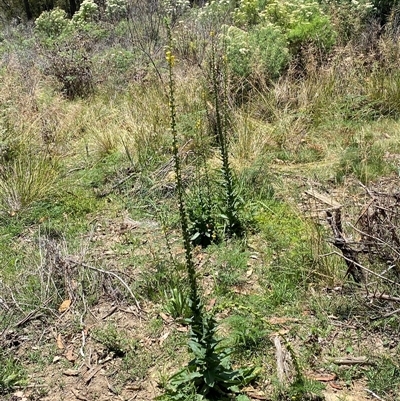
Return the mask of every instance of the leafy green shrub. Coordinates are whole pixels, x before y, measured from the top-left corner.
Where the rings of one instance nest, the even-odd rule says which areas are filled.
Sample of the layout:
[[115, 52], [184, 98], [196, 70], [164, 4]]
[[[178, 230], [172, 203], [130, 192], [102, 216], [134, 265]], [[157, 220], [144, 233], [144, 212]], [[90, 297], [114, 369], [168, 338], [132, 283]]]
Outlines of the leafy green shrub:
[[234, 19], [235, 23], [239, 26], [251, 26], [260, 23], [263, 19], [262, 11], [264, 10], [267, 2], [266, 0], [240, 0], [238, 6], [234, 12]]
[[193, 359], [189, 362], [188, 366], [171, 377], [164, 394], [156, 399], [165, 401], [176, 400], [187, 400], [191, 399], [202, 400], [223, 400], [225, 395], [239, 392], [239, 387], [246, 385], [257, 377], [259, 369], [255, 368], [232, 369], [230, 365], [230, 357], [231, 351], [227, 348], [221, 346], [220, 341], [216, 339], [217, 324], [213, 317], [203, 316], [202, 322], [198, 325], [191, 324], [189, 347], [193, 355]]
[[114, 47], [110, 52], [106, 54], [108, 61], [112, 66], [113, 69], [121, 73], [128, 72], [132, 67], [137, 58], [137, 56], [135, 52], [123, 49], [123, 48]]
[[61, 85], [61, 91], [64, 96], [69, 99], [73, 99], [79, 97], [86, 97], [93, 92], [94, 86], [92, 70], [92, 63], [87, 50], [88, 44], [90, 40], [79, 34], [72, 36], [55, 47], [44, 51], [44, 55], [47, 60], [47, 65], [45, 71], [47, 75], [54, 76]]
[[35, 31], [39, 36], [44, 37], [51, 39], [54, 39], [61, 35], [67, 28], [69, 25], [69, 20], [67, 19], [67, 15], [65, 11], [59, 8], [55, 8], [50, 11], [45, 11], [36, 19], [35, 24]]
[[279, 28], [271, 24], [259, 25], [248, 32], [233, 26], [229, 27], [225, 36], [227, 57], [229, 66], [233, 73], [240, 77], [247, 78], [254, 74], [260, 75], [261, 74], [271, 79], [277, 78], [289, 62], [289, 54], [286, 39]]
[[106, 3], [106, 8], [105, 10], [107, 17], [114, 21], [118, 21], [127, 16], [127, 1], [125, 0], [107, 0]]
[[74, 26], [80, 29], [84, 29], [89, 23], [94, 22], [99, 13], [98, 6], [93, 0], [84, 0], [80, 6], [79, 10], [73, 15], [71, 22]]
[[329, 17], [324, 13], [321, 5], [316, 0], [293, 0], [284, 2], [278, 1], [274, 1], [268, 4], [263, 12], [263, 18], [282, 28], [290, 44], [293, 53], [297, 53], [301, 46], [308, 43], [312, 43], [318, 48], [322, 50], [328, 50], [334, 45], [336, 38], [336, 33]]

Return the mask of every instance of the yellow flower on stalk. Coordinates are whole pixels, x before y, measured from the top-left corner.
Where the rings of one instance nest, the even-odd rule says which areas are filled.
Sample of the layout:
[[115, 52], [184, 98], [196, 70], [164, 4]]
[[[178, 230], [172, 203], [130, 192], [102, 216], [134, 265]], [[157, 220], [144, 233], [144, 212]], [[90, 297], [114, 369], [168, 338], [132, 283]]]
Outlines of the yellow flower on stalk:
[[166, 59], [168, 63], [171, 67], [174, 66], [175, 62], [175, 57], [172, 53], [172, 52], [168, 50], [166, 53]]

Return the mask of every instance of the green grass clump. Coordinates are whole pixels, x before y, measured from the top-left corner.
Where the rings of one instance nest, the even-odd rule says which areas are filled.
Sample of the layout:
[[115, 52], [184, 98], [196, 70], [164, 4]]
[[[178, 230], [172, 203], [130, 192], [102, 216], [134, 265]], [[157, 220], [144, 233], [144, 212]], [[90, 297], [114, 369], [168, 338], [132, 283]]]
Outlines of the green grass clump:
[[364, 184], [371, 182], [382, 176], [390, 174], [394, 169], [390, 162], [385, 159], [385, 150], [379, 143], [375, 143], [372, 135], [363, 135], [360, 139], [354, 138], [354, 140], [344, 152], [339, 163], [336, 173], [336, 178], [338, 182], [343, 182], [344, 178], [352, 174]]

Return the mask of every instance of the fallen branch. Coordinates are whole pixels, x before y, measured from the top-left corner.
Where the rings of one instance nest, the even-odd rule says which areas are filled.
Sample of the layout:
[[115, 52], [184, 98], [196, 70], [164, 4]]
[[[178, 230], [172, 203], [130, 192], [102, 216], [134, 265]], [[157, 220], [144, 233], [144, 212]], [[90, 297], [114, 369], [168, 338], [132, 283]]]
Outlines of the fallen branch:
[[355, 264], [358, 268], [363, 269], [369, 273], [378, 277], [385, 281], [386, 281], [399, 287], [400, 287], [400, 284], [393, 281], [379, 274], [352, 260], [347, 258], [343, 255], [338, 252], [334, 251], [333, 252], [333, 253]]
[[361, 365], [374, 365], [374, 363], [370, 361], [367, 357], [362, 356], [360, 357], [349, 357], [335, 358], [331, 360], [331, 362], [337, 365], [344, 365], [348, 366]]

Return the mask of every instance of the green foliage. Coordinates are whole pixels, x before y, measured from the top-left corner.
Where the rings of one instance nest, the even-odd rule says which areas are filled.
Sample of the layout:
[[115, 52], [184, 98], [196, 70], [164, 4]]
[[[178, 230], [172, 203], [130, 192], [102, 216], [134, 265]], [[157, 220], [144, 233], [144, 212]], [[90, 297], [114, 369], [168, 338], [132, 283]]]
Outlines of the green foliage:
[[396, 13], [396, 9], [397, 9], [399, 5], [399, 1], [397, 0], [372, 0], [373, 10], [373, 14], [374, 16], [382, 26], [386, 24], [388, 21], [392, 13]]
[[[163, 395], [157, 399], [166, 400], [184, 400], [191, 396], [196, 395], [195, 399], [220, 399], [229, 393], [238, 392], [240, 385], [245, 385], [256, 377], [256, 372], [255, 368], [234, 370], [230, 367], [229, 358], [230, 351], [219, 346], [221, 341], [216, 338], [217, 325], [213, 316], [206, 315], [199, 293], [199, 288], [192, 253], [192, 248], [182, 184], [182, 176], [179, 151], [177, 141], [175, 94], [175, 85], [173, 74], [174, 57], [171, 52], [172, 39], [170, 27], [168, 24], [169, 42], [169, 49], [166, 55], [169, 68], [169, 91], [170, 125], [173, 136], [173, 145], [175, 172], [178, 196], [181, 233], [185, 250], [187, 275], [190, 287], [189, 299], [190, 315], [189, 323], [190, 327], [190, 337], [188, 345], [190, 350], [194, 357], [189, 363], [187, 367], [171, 377]], [[216, 76], [213, 75], [213, 87], [216, 88]], [[229, 166], [226, 155], [225, 157], [225, 167]], [[224, 140], [221, 133], [219, 139]], [[216, 100], [217, 111], [219, 104]], [[217, 113], [218, 118], [222, 117]], [[216, 65], [212, 65], [213, 70]]]
[[344, 44], [348, 43], [352, 38], [357, 39], [367, 25], [367, 24], [371, 24], [371, 17], [374, 12], [374, 6], [370, 0], [360, 0], [356, 1], [342, 0], [336, 0], [322, 3], [327, 9], [332, 21], [335, 25], [335, 29], [338, 34], [338, 39], [340, 43]]
[[205, 248], [214, 243], [218, 243], [220, 239], [218, 232], [215, 204], [216, 200], [212, 199], [208, 188], [198, 187], [193, 190], [191, 198], [188, 201], [188, 217], [190, 222], [189, 227], [190, 238], [193, 245]]
[[136, 291], [142, 296], [152, 301], [157, 301], [164, 297], [164, 293], [168, 291], [172, 288], [181, 288], [180, 279], [177, 272], [170, 272], [170, 266], [164, 261], [158, 261], [155, 265], [153, 269], [149, 269], [146, 271], [142, 272], [136, 284], [137, 286]]
[[294, 0], [286, 2], [276, 1], [268, 3], [263, 13], [264, 18], [283, 29], [290, 44], [292, 52], [297, 53], [301, 46], [305, 44], [311, 43], [321, 50], [329, 50], [335, 44], [336, 34], [328, 16], [324, 13], [320, 4], [314, 0]]
[[234, 11], [236, 2], [233, 0], [212, 0], [206, 2], [204, 6], [200, 8], [197, 12], [196, 18], [202, 23], [208, 25], [213, 29], [219, 30], [222, 24], [225, 24], [230, 21], [233, 10]]
[[[329, 17], [324, 13], [322, 5], [318, 2], [314, 0], [300, 0], [282, 1], [278, 0], [268, 2], [264, 0], [241, 0], [234, 14], [234, 19], [237, 25], [243, 27], [253, 28], [262, 26], [267, 27], [270, 23], [280, 33], [272, 35], [272, 30], [269, 26], [269, 31], [264, 33], [260, 39], [264, 40], [268, 37], [270, 37], [268, 46], [271, 47], [275, 40], [279, 38], [279, 43], [275, 45], [275, 49], [286, 48], [285, 40], [289, 43], [292, 54], [296, 54], [304, 45], [312, 43], [317, 48], [321, 50], [330, 50], [334, 44], [336, 39], [336, 34]], [[262, 58], [264, 63], [268, 60], [268, 56], [273, 57], [277, 55], [277, 51], [266, 53], [264, 45], [262, 47], [262, 41], [255, 42], [260, 45], [261, 53], [265, 53]], [[278, 36], [284, 36], [283, 40]], [[252, 29], [248, 29], [250, 34]]]
[[105, 10], [107, 17], [111, 19], [113, 21], [118, 21], [122, 19], [127, 16], [127, 9], [128, 5], [126, 0], [107, 0], [106, 3], [106, 10]]
[[57, 44], [56, 46], [49, 49], [44, 48], [43, 53], [47, 61], [46, 73], [55, 77], [61, 86], [61, 91], [64, 96], [69, 99], [74, 99], [78, 97], [86, 97], [92, 93], [94, 89], [94, 81], [92, 71], [92, 63], [88, 53], [88, 49], [91, 39], [81, 34], [74, 34]]
[[228, 72], [225, 60], [218, 53], [218, 47], [213, 34], [212, 39], [210, 62], [210, 78], [211, 96], [213, 104], [215, 116], [215, 120], [213, 123], [213, 131], [219, 150], [222, 165], [221, 169], [222, 181], [221, 186], [223, 190], [224, 204], [221, 208], [221, 217], [225, 220], [224, 229], [225, 236], [228, 238], [235, 236], [240, 237], [244, 235], [244, 227], [240, 215], [240, 209], [243, 203], [238, 193], [234, 176], [230, 163], [228, 136], [229, 124], [228, 96], [227, 87]]
[[135, 348], [136, 344], [135, 342], [128, 339], [126, 335], [119, 330], [115, 324], [108, 324], [106, 327], [93, 330], [92, 334], [95, 340], [102, 344], [106, 348], [107, 352], [114, 353], [118, 357], [123, 357], [130, 351]]
[[79, 10], [73, 15], [71, 22], [76, 28], [83, 29], [90, 23], [95, 21], [98, 15], [99, 9], [98, 5], [92, 0], [84, 0], [80, 6]]
[[181, 289], [177, 288], [171, 288], [169, 291], [165, 290], [164, 293], [164, 309], [169, 315], [175, 319], [179, 319], [184, 320], [191, 317], [191, 312], [189, 304], [189, 300], [187, 296]]
[[368, 388], [375, 393], [382, 397], [390, 399], [395, 399], [399, 393], [400, 389], [400, 367], [397, 362], [390, 358], [384, 356], [377, 361], [377, 366], [368, 370], [366, 374], [368, 381]]
[[235, 75], [248, 79], [251, 75], [265, 77], [268, 79], [274, 79], [278, 77], [289, 62], [289, 53], [286, 39], [279, 28], [271, 24], [257, 25], [248, 32], [233, 26], [229, 27], [225, 36], [227, 57], [229, 67]]
[[258, 373], [258, 370], [254, 368], [233, 370], [230, 365], [230, 355], [231, 351], [227, 348], [221, 347], [220, 341], [216, 339], [216, 332], [217, 326], [213, 317], [203, 316], [202, 321], [195, 325], [191, 324], [191, 330], [189, 343], [189, 347], [193, 354], [194, 358], [189, 362], [188, 367], [172, 376], [167, 386], [165, 394], [157, 399], [162, 400], [187, 400], [189, 395], [196, 393], [196, 400], [222, 400], [226, 394], [239, 392], [239, 386], [243, 386], [254, 380]]
[[397, 118], [400, 114], [400, 74], [397, 68], [388, 70], [380, 69], [374, 71], [367, 85], [368, 94], [367, 98], [372, 108], [377, 111], [381, 115], [390, 116]]
[[52, 11], [45, 11], [36, 19], [35, 24], [35, 31], [39, 36], [51, 39], [55, 39], [61, 35], [65, 31], [69, 25], [69, 20], [67, 19], [67, 15], [65, 11], [55, 7]]
[[0, 350], [0, 394], [5, 394], [11, 391], [14, 386], [18, 386], [25, 385], [27, 381], [25, 372], [22, 366], [12, 357], [6, 354], [5, 350]]
[[262, 11], [266, 7], [267, 0], [240, 0], [239, 4], [234, 12], [234, 20], [237, 25], [247, 27], [245, 26], [250, 26], [259, 24], [263, 19]]

